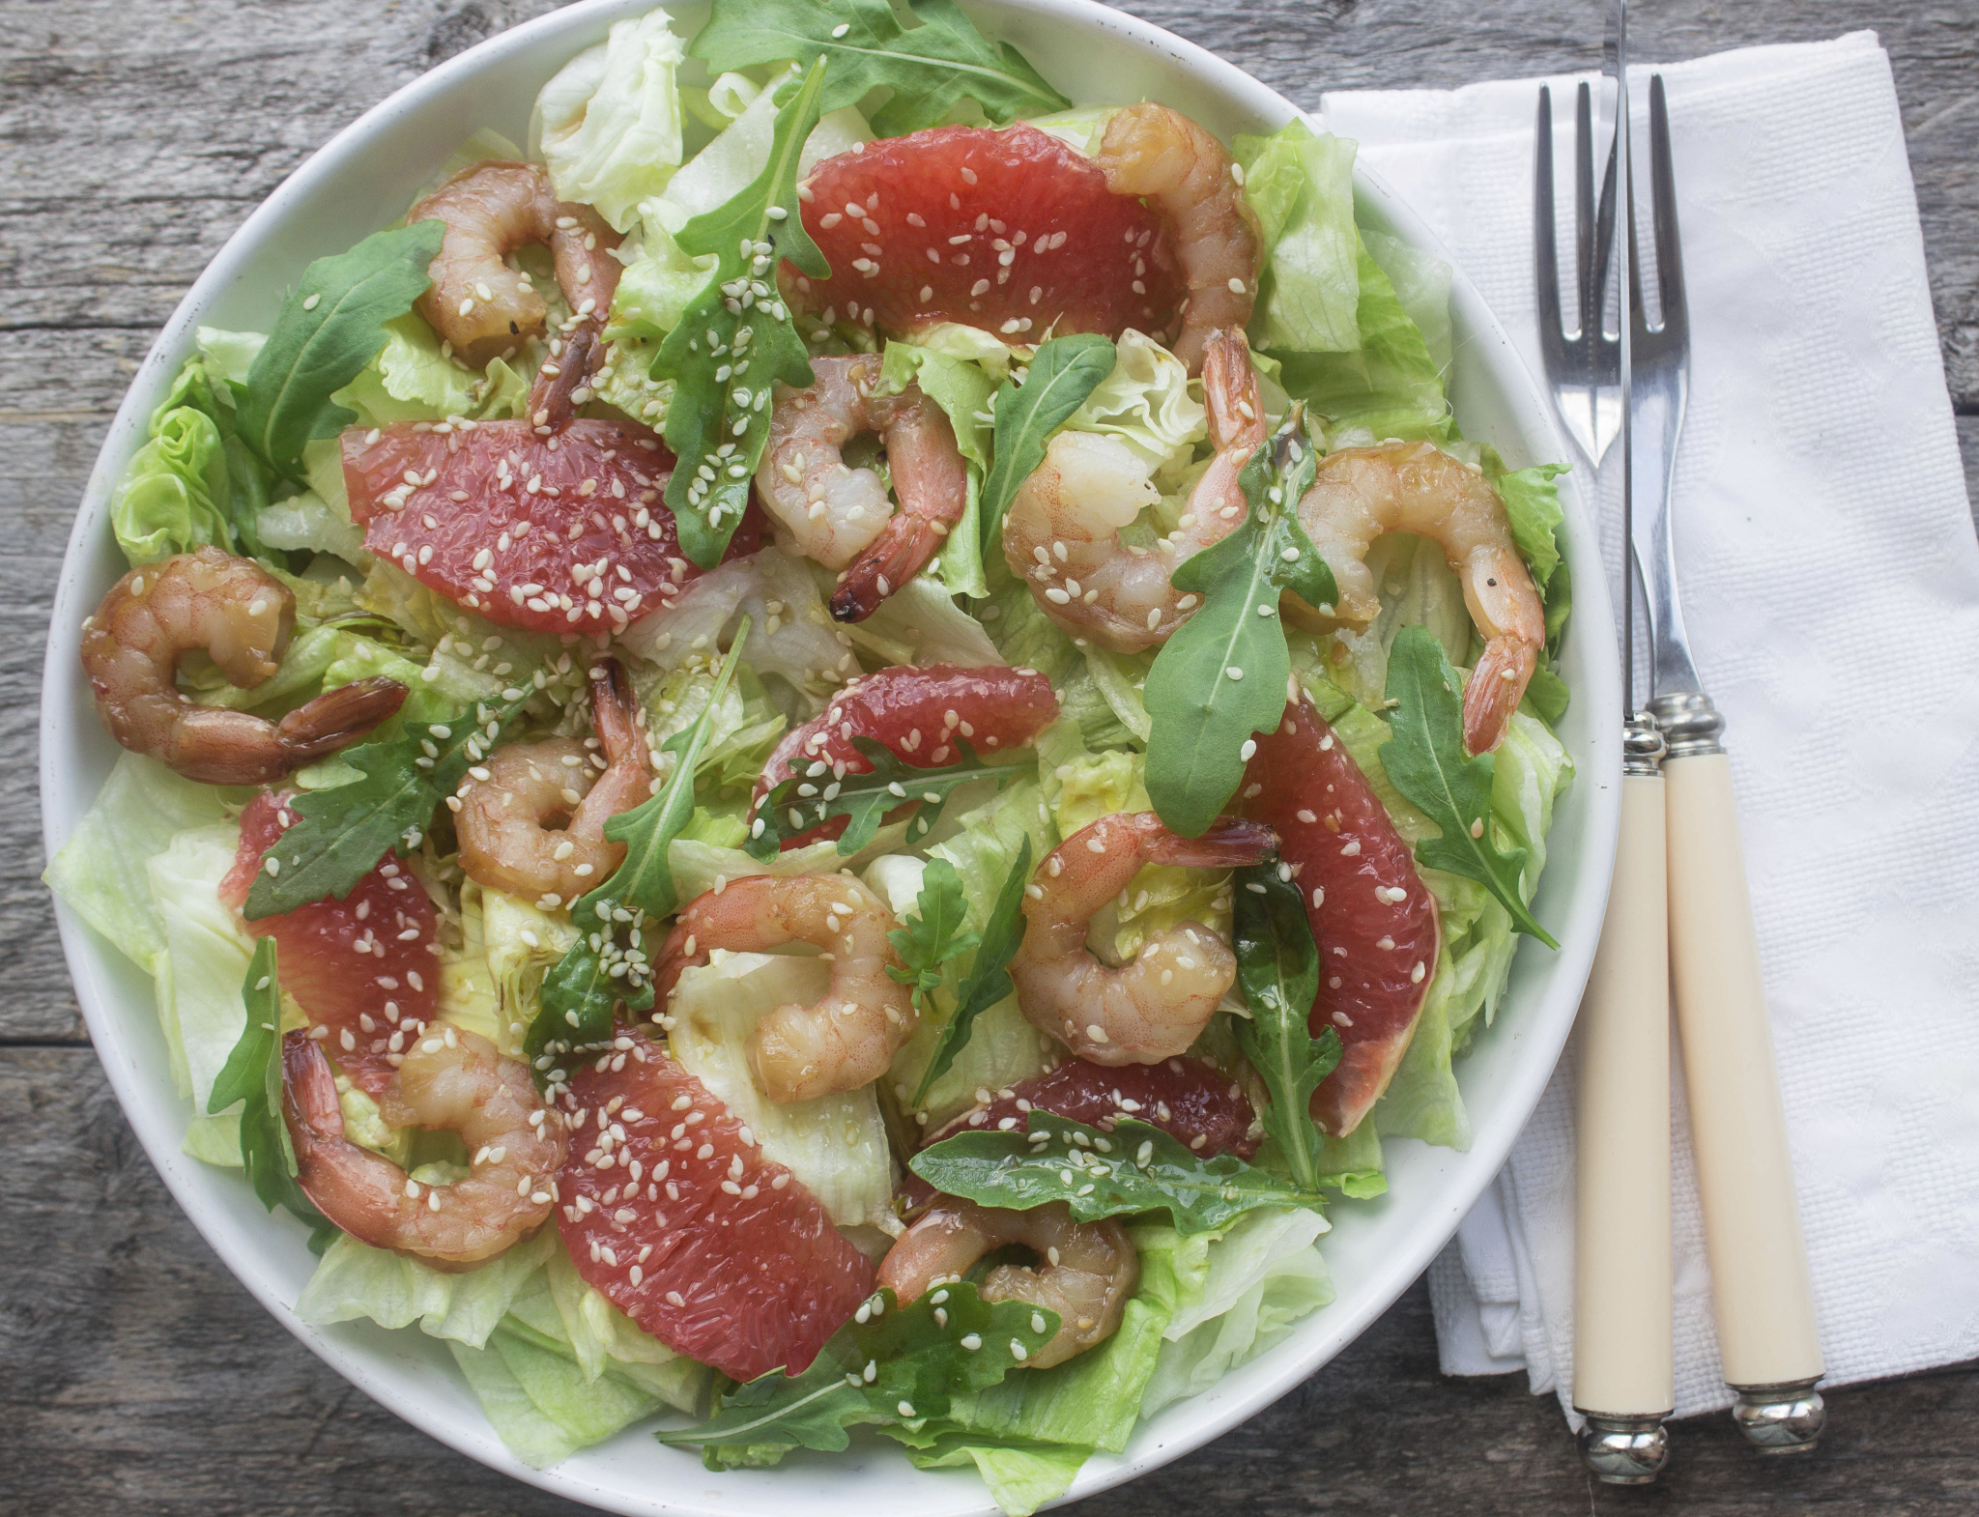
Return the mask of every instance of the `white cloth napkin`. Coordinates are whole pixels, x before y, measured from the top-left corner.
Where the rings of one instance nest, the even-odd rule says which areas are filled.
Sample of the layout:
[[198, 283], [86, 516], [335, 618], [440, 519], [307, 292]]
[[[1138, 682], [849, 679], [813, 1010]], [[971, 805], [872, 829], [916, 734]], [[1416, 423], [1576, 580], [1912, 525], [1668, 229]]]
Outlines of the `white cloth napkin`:
[[[1687, 619], [1702, 679], [1724, 713], [1830, 1386], [1979, 1356], [1979, 559], [1941, 362], [1901, 121], [1886, 55], [1866, 31], [1821, 44], [1752, 48], [1659, 68], [1667, 88], [1692, 332], [1691, 403], [1677, 468], [1677, 536]], [[1537, 79], [1438, 91], [1329, 93], [1323, 114], [1444, 238], [1539, 374], [1530, 210]], [[1571, 1398], [1574, 1153], [1571, 1047], [1505, 1168], [1429, 1274], [1444, 1371], [1471, 1375], [1525, 1368], [1533, 1390]], [[1681, 1080], [1674, 1056], [1676, 1413], [1725, 1407]], [[1611, 576], [1619, 562], [1619, 446], [1594, 487]], [[1554, 78], [1557, 164], [1571, 166], [1574, 78]], [[1638, 173], [1646, 191], [1647, 73], [1633, 72]]]

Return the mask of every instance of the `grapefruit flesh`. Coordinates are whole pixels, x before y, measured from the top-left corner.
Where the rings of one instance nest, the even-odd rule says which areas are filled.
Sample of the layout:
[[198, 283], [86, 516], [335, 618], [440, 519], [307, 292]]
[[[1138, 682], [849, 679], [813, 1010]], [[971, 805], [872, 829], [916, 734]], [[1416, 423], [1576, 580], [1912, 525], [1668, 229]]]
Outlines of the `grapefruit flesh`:
[[821, 1204], [786, 1168], [769, 1160], [721, 1100], [647, 1038], [634, 1032], [576, 1071], [558, 1101], [571, 1126], [568, 1158], [558, 1177], [558, 1224], [569, 1256], [582, 1277], [646, 1331], [670, 1347], [744, 1382], [780, 1367], [800, 1373], [874, 1289], [873, 1265], [833, 1225]]
[[[1202, 1155], [1230, 1152], [1247, 1159], [1257, 1151], [1253, 1107], [1239, 1084], [1209, 1064], [1181, 1055], [1151, 1065], [1129, 1064], [1114, 1069], [1072, 1057], [1048, 1072], [993, 1093], [973, 1110], [956, 1117], [927, 1139], [925, 1146], [963, 1132], [989, 1130], [1025, 1131], [1028, 1111], [1040, 1109], [1110, 1132], [1122, 1115], [1157, 1126]], [[909, 1207], [925, 1206], [936, 1194], [926, 1181], [909, 1172], [901, 1188]]]
[[[846, 685], [817, 717], [785, 735], [773, 751], [755, 787], [753, 803], [759, 805], [770, 790], [790, 777], [806, 775], [820, 762], [817, 779], [867, 773], [873, 766], [852, 742], [855, 737], [872, 738], [904, 761], [922, 768], [946, 767], [962, 760], [957, 738], [970, 744], [983, 759], [994, 761], [998, 753], [1028, 744], [1058, 716], [1058, 703], [1050, 682], [1036, 671], [995, 665], [973, 668], [939, 664], [921, 667], [892, 666]], [[783, 850], [843, 834], [847, 821], [842, 816], [782, 842]]]
[[[342, 440], [344, 474], [353, 520], [366, 529], [366, 546], [440, 594], [498, 624], [540, 632], [610, 633], [672, 604], [672, 598], [701, 572], [680, 553], [676, 523], [661, 499], [676, 460], [654, 433], [628, 422], [580, 418], [546, 439], [523, 421], [397, 425], [379, 430], [347, 429]], [[752, 508], [730, 541], [729, 557], [760, 547], [762, 517]]]
[[1186, 293], [1164, 218], [1136, 197], [1114, 194], [1093, 162], [1040, 129], [1020, 124], [1005, 128], [941, 127], [875, 143], [820, 163], [803, 186], [804, 225], [831, 265], [831, 277], [815, 281], [785, 265], [785, 288], [802, 308], [906, 333], [948, 321], [985, 329], [1017, 345], [1041, 342], [1048, 333], [1099, 332], [1113, 337], [1131, 327], [1159, 337], [1173, 331]]
[[[243, 923], [254, 937], [273, 936], [277, 942], [279, 983], [306, 1013], [326, 1053], [359, 1089], [378, 1099], [389, 1085], [407, 1046], [434, 1015], [439, 950], [434, 909], [419, 879], [388, 852], [345, 898], [312, 902], [289, 912]], [[238, 913], [268, 850], [294, 821], [289, 793], [263, 792], [251, 801], [241, 816], [241, 839], [235, 864], [221, 884], [221, 898]]]
[[1303, 697], [1288, 708], [1277, 730], [1260, 738], [1247, 771], [1247, 814], [1272, 826], [1280, 834], [1280, 861], [1292, 867], [1320, 954], [1319, 986], [1309, 1025], [1314, 1037], [1330, 1025], [1344, 1045], [1340, 1063], [1313, 1094], [1312, 1114], [1326, 1131], [1339, 1137], [1353, 1130], [1387, 1085], [1407, 1048], [1437, 966], [1438, 924], [1434, 902], [1415, 867], [1413, 853], [1350, 754]]

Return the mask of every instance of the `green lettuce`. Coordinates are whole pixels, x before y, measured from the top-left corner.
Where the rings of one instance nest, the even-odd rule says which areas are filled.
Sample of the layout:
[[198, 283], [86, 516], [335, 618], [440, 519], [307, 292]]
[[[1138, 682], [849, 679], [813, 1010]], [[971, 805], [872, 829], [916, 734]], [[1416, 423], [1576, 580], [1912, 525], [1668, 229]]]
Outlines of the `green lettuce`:
[[816, 958], [734, 952], [681, 975], [666, 1017], [671, 1052], [684, 1068], [707, 1086], [752, 1133], [768, 1157], [790, 1169], [841, 1227], [877, 1223], [892, 1216], [893, 1173], [889, 1145], [874, 1086], [789, 1104], [772, 1103], [763, 1093], [750, 1063], [750, 1035], [764, 1016], [783, 1005], [813, 1005], [824, 996], [832, 968]]
[[364, 1319], [395, 1329], [413, 1326], [446, 1343], [497, 1432], [519, 1458], [538, 1467], [552, 1464], [666, 1406], [691, 1411], [708, 1376], [704, 1367], [671, 1351], [630, 1322], [576, 1274], [553, 1227], [470, 1270], [453, 1272], [340, 1235], [328, 1248], [298, 1301], [298, 1316], [317, 1325]]
[[[477, 373], [452, 357], [428, 323], [415, 311], [384, 322], [385, 343], [359, 374], [331, 398], [360, 413], [360, 424], [379, 426], [462, 417], [478, 420], [520, 416], [527, 396], [528, 381], [506, 361], [498, 357]], [[312, 487], [331, 499], [341, 500], [341, 450], [337, 439], [325, 439], [303, 449]], [[326, 488], [318, 450], [327, 448], [337, 474], [333, 487]]]
[[1244, 172], [1244, 194], [1260, 220], [1266, 252], [1253, 331], [1258, 347], [1302, 353], [1347, 353], [1362, 348], [1365, 334], [1359, 323], [1363, 261], [1357, 253], [1352, 180], [1356, 143], [1329, 135], [1315, 135], [1303, 119], [1295, 118], [1270, 138], [1237, 137], [1234, 153]]
[[683, 114], [676, 81], [679, 67], [686, 57], [684, 41], [671, 30], [667, 13], [658, 8], [641, 17], [618, 22], [610, 28], [607, 42], [577, 55], [544, 85], [535, 102], [530, 135], [546, 165], [559, 200], [588, 204], [621, 233], [632, 228], [640, 202], [662, 192], [683, 160]]
[[[1026, 837], [1030, 840], [1033, 858], [1042, 858], [1057, 842], [1038, 782], [1028, 778], [1013, 783], [982, 805], [957, 815], [948, 836], [927, 851], [955, 866], [968, 902], [961, 930], [981, 933]], [[1023, 1018], [1014, 995], [981, 1012], [970, 1025], [970, 1036], [947, 1071], [934, 1081], [920, 1107], [930, 1131], [972, 1105], [978, 1088], [997, 1089], [1044, 1072], [1052, 1061], [1052, 1045]], [[897, 1054], [888, 1076], [902, 1104], [915, 1091], [937, 1052], [944, 1017], [923, 1016], [912, 1039]], [[917, 859], [881, 859], [865, 877], [887, 901], [897, 915], [915, 910], [923, 867]], [[943, 1006], [952, 1008], [969, 956], [945, 965]]]
[[1197, 443], [1208, 437], [1205, 408], [1190, 394], [1187, 368], [1156, 341], [1130, 328], [1116, 340], [1114, 367], [1065, 423], [1066, 429], [1102, 433], [1119, 439], [1158, 476], [1188, 466]]
[[192, 1100], [194, 1113], [183, 1145], [186, 1152], [211, 1164], [239, 1165], [238, 1112], [205, 1115], [213, 1087], [239, 1040], [247, 1019], [242, 988], [253, 949], [233, 910], [220, 899], [218, 887], [235, 862], [240, 828], [232, 822], [194, 828], [177, 834], [146, 866], [164, 930], [165, 951], [156, 962], [155, 994], [174, 1082]]
[[214, 419], [192, 406], [182, 406], [165, 413], [154, 425], [153, 436], [132, 456], [113, 496], [110, 514], [115, 538], [133, 567], [208, 545], [230, 550], [236, 545], [228, 513], [231, 493], [224, 442]]
[[1307, 401], [1316, 419], [1324, 420], [1330, 446], [1395, 438], [1449, 441], [1456, 435], [1440, 368], [1421, 330], [1404, 307], [1390, 277], [1362, 239], [1358, 254], [1359, 291], [1356, 312], [1360, 344], [1348, 352], [1307, 352], [1272, 348], [1269, 355], [1280, 364], [1279, 382], [1290, 396]]
[[156, 977], [166, 950], [166, 921], [152, 888], [149, 866], [181, 833], [222, 823], [225, 816], [224, 791], [187, 780], [154, 760], [126, 751], [120, 756], [90, 808], [44, 872], [43, 880], [67, 906], [148, 974]]

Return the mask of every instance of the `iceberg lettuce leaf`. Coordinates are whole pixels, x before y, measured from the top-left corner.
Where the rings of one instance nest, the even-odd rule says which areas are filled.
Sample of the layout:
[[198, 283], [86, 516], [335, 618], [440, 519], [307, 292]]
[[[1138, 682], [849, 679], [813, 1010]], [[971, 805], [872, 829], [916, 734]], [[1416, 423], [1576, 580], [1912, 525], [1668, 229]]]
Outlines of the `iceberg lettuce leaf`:
[[621, 233], [633, 226], [640, 202], [663, 191], [683, 159], [683, 115], [676, 75], [686, 56], [684, 41], [671, 30], [667, 11], [657, 8], [644, 16], [612, 24], [606, 42], [577, 55], [544, 85], [535, 102], [530, 133], [560, 200], [590, 205]]
[[1364, 343], [1358, 317], [1361, 278], [1354, 219], [1352, 172], [1357, 144], [1328, 134], [1314, 134], [1304, 120], [1296, 117], [1269, 139], [1240, 136], [1234, 142], [1235, 157], [1244, 170], [1244, 194], [1258, 216], [1266, 250], [1253, 333], [1260, 348], [1304, 353], [1343, 353], [1358, 350]]

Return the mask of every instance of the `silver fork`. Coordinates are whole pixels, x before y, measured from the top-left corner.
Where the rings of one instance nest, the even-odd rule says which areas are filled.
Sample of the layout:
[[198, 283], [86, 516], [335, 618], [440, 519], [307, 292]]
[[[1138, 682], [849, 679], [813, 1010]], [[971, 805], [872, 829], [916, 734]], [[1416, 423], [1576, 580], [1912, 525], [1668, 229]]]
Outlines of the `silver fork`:
[[[1576, 1244], [1574, 1310], [1573, 1405], [1586, 1419], [1578, 1441], [1585, 1466], [1605, 1484], [1653, 1482], [1667, 1460], [1666, 1419], [1674, 1405], [1669, 1128], [1667, 895], [1661, 743], [1653, 719], [1633, 708], [1632, 618], [1625, 610], [1622, 656], [1627, 701], [1620, 829], [1607, 913], [1578, 1019]], [[1594, 196], [1591, 90], [1580, 86], [1576, 114], [1576, 327], [1564, 328], [1554, 228], [1550, 90], [1540, 91], [1535, 171], [1535, 261], [1544, 358], [1559, 412], [1594, 467], [1617, 435], [1623, 443], [1625, 540], [1628, 505], [1626, 466], [1631, 457], [1629, 251], [1621, 247], [1617, 333], [1602, 329], [1616, 200], [1628, 204], [1625, 0], [1616, 0], [1611, 12], [1612, 63], [1619, 125], [1597, 214]], [[1625, 607], [1633, 579], [1624, 569]]]
[[1592, 104], [1590, 86], [1582, 82], [1577, 91], [1575, 177], [1577, 314], [1571, 333], [1564, 325], [1556, 245], [1551, 89], [1542, 85], [1539, 95], [1534, 217], [1540, 329], [1544, 366], [1559, 413], [1582, 454], [1597, 470], [1619, 431], [1624, 410], [1621, 365], [1621, 338], [1604, 332], [1602, 318], [1613, 233], [1616, 162], [1612, 145], [1597, 213], [1594, 188]]
[[[1633, 550], [1646, 598], [1651, 655], [1650, 704], [1674, 756], [1699, 739], [1714, 744], [1722, 723], [1700, 684], [1688, 645], [1676, 577], [1672, 511], [1675, 459], [1687, 407], [1690, 334], [1683, 275], [1666, 102], [1662, 78], [1655, 74], [1650, 83], [1651, 208], [1660, 320], [1651, 327], [1643, 296], [1640, 256], [1630, 257], [1631, 294], [1632, 450], [1630, 465], [1635, 509], [1630, 524]], [[1636, 235], [1633, 215], [1628, 226], [1633, 251]]]
[[1661, 321], [1648, 325], [1638, 275], [1633, 278], [1631, 487], [1650, 509], [1634, 515], [1629, 532], [1647, 597], [1651, 646], [1651, 709], [1668, 749], [1662, 766], [1667, 842], [1669, 968], [1682, 1051], [1722, 1368], [1738, 1398], [1733, 1417], [1748, 1440], [1766, 1454], [1811, 1450], [1821, 1433], [1823, 1360], [1795, 1189], [1728, 759], [1719, 741], [1725, 722], [1700, 684], [1687, 642], [1678, 590], [1672, 524], [1674, 463], [1687, 400], [1689, 334], [1668, 117], [1662, 78], [1650, 85], [1651, 206]]

